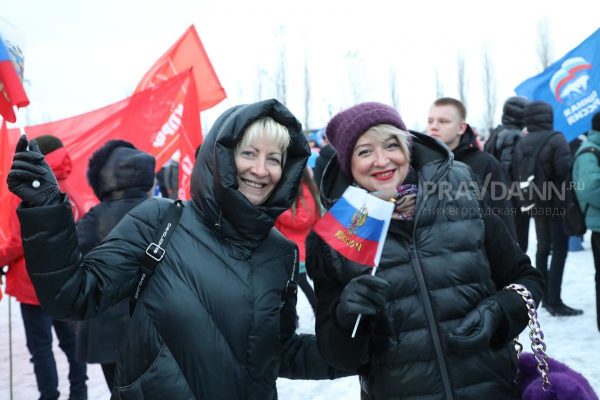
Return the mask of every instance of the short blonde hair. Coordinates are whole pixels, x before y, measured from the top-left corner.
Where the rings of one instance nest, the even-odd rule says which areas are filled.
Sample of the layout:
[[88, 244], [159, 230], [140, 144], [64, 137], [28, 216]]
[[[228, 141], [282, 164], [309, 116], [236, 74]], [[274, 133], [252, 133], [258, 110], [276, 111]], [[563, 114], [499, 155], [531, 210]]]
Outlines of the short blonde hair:
[[386, 140], [392, 136], [396, 139], [402, 151], [409, 161], [410, 159], [410, 150], [409, 139], [410, 133], [402, 130], [392, 125], [385, 124], [382, 124], [371, 127], [363, 135], [368, 135], [373, 138], [382, 141]]
[[291, 141], [288, 128], [274, 120], [272, 117], [263, 117], [251, 123], [246, 129], [240, 141], [236, 146], [234, 153], [236, 154], [243, 148], [245, 148], [250, 145], [261, 143], [273, 143], [279, 147], [282, 151], [283, 160], [285, 161], [288, 145], [289, 147]]

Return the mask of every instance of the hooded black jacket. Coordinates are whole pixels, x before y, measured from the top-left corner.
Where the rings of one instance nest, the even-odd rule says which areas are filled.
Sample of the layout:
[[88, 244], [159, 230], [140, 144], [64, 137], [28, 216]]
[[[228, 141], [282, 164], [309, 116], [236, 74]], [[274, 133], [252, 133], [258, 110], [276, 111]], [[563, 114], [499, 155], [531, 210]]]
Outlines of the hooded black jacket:
[[[516, 336], [526, 327], [528, 319], [527, 309], [519, 294], [499, 289], [512, 282], [526, 285], [537, 302], [542, 294], [542, 276], [532, 267], [529, 259], [510, 237], [505, 227], [496, 216], [487, 214], [482, 220], [474, 190], [464, 192], [465, 183], [472, 181], [470, 171], [464, 164], [454, 162], [452, 152], [428, 136], [414, 133], [411, 163], [418, 175], [419, 189], [412, 233], [405, 232], [396, 220], [391, 222], [376, 275], [390, 282], [391, 292], [382, 314], [375, 317], [364, 316], [355, 339], [336, 322], [335, 311], [342, 290], [353, 277], [370, 272], [370, 268], [344, 259], [312, 232], [307, 240], [307, 271], [314, 280], [318, 302], [316, 328], [320, 349], [332, 364], [340, 368], [354, 369], [359, 367], [364, 399], [442, 400], [518, 399], [516, 355], [511, 339]], [[445, 346], [445, 337], [471, 310], [487, 297], [492, 297], [500, 306], [504, 314], [493, 340], [497, 346], [470, 355], [453, 353]], [[324, 173], [322, 200], [326, 208], [339, 198], [351, 182], [334, 158]], [[432, 185], [451, 188], [448, 195], [426, 189]]]
[[484, 145], [484, 150], [494, 156], [501, 163], [507, 177], [511, 178], [511, 168], [514, 149], [516, 144], [522, 136], [523, 122], [523, 111], [528, 102], [526, 98], [518, 96], [513, 96], [506, 100], [503, 106], [502, 125], [498, 126]]
[[455, 160], [465, 163], [470, 167], [479, 185], [481, 191], [480, 198], [484, 199], [492, 212], [500, 217], [506, 226], [512, 237], [516, 239], [516, 230], [514, 216], [512, 209], [513, 207], [508, 195], [509, 191], [509, 183], [501, 165], [492, 155], [479, 149], [475, 135], [470, 125], [467, 125], [467, 129], [461, 137], [458, 147], [453, 150]]
[[[553, 110], [549, 104], [539, 101], [535, 101], [528, 104], [524, 110], [524, 124], [527, 129], [527, 134], [520, 140], [515, 148], [512, 166], [513, 179], [517, 180], [518, 166], [522, 164], [525, 156], [533, 154], [540, 145], [546, 135], [552, 135], [539, 151], [537, 162], [543, 170], [544, 182], [539, 182], [536, 178], [535, 183], [540, 186], [545, 182], [552, 183], [556, 190], [547, 188], [548, 197], [537, 209], [538, 214], [558, 215], [557, 209], [562, 209], [565, 205], [565, 199], [555, 193], [560, 190], [568, 179], [572, 161], [572, 157], [570, 149], [565, 137], [562, 133], [557, 132], [553, 134]], [[555, 209], [548, 213], [548, 208]]]
[[[117, 394], [120, 399], [236, 399], [268, 400], [277, 398], [275, 382], [278, 376], [295, 378], [318, 379], [332, 377], [332, 370], [320, 355], [313, 335], [295, 335], [295, 304], [283, 303], [282, 294], [287, 282], [297, 273], [297, 247], [273, 228], [275, 218], [293, 203], [309, 153], [308, 145], [294, 116], [275, 99], [229, 109], [216, 121], [201, 149], [192, 174], [192, 201], [185, 202], [183, 213], [167, 247], [165, 257], [158, 266], [135, 309], [120, 356], [116, 376]], [[19, 211], [28, 270], [43, 305], [54, 317], [76, 319], [89, 318], [132, 294], [138, 281], [140, 260], [166, 213], [171, 200], [152, 198], [128, 213], [102, 243], [83, 258], [80, 254], [68, 203], [38, 208], [24, 208]], [[238, 190], [233, 150], [249, 123], [263, 116], [270, 116], [288, 128], [291, 140], [281, 180], [264, 204], [254, 207]]]
[[[106, 159], [99, 160], [99, 165], [91, 162], [88, 171], [88, 176], [94, 176], [98, 179], [89, 179], [89, 183], [100, 198], [101, 202], [89, 210], [78, 222], [76, 227], [80, 250], [84, 256], [101, 242], [105, 237], [131, 209], [148, 199], [148, 193], [154, 184], [154, 174], [155, 162], [154, 157], [137, 149], [121, 145], [113, 140], [114, 146], [104, 145]], [[94, 318], [79, 322], [77, 328], [77, 358], [88, 363], [117, 363], [119, 349], [124, 338], [130, 317], [129, 308], [129, 301], [125, 299]]]

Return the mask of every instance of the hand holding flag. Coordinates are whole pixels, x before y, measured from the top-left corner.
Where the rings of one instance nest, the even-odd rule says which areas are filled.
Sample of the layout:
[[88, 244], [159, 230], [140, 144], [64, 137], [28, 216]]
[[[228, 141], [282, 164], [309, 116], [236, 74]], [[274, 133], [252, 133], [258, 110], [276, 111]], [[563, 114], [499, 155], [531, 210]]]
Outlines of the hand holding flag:
[[[363, 189], [349, 186], [341, 197], [319, 221], [313, 229], [326, 243], [345, 257], [358, 263], [375, 267], [370, 275], [374, 276], [378, 265], [394, 208], [394, 203], [382, 200], [368, 193]], [[362, 315], [359, 314], [351, 337], [354, 337]]]
[[383, 279], [370, 274], [368, 275], [361, 275], [354, 278], [347, 284], [340, 296], [339, 303], [336, 312], [336, 316], [339, 323], [347, 329], [355, 325], [354, 329], [356, 329], [357, 316], [362, 314], [373, 315], [382, 310], [388, 297], [389, 287], [389, 283]]

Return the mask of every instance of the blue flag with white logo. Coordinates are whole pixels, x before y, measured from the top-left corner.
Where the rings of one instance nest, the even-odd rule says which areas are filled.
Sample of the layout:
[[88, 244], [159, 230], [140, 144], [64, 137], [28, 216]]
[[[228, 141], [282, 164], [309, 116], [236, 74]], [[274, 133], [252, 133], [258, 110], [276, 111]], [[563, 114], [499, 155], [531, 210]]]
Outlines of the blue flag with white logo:
[[600, 28], [579, 45], [539, 74], [522, 82], [515, 90], [517, 94], [532, 100], [541, 100], [552, 105], [554, 112], [554, 129], [565, 134], [567, 140], [571, 140], [591, 129], [591, 120], [594, 114], [600, 110]]

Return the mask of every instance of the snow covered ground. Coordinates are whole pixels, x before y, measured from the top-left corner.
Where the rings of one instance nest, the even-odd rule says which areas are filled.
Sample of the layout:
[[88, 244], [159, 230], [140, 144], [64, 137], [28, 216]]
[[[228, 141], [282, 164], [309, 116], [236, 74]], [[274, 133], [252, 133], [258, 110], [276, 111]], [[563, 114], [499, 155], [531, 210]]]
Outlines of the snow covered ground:
[[[543, 308], [538, 311], [541, 326], [545, 334], [548, 355], [565, 363], [584, 375], [589, 381], [596, 392], [600, 393], [600, 369], [597, 364], [600, 359], [600, 334], [596, 326], [596, 318], [594, 284], [594, 268], [588, 233], [585, 237], [584, 244], [585, 250], [580, 252], [569, 252], [563, 284], [563, 299], [569, 306], [585, 309], [584, 315], [576, 317], [552, 317]], [[330, 381], [294, 381], [280, 378], [277, 383], [280, 399], [285, 400], [359, 400], [359, 386], [356, 376]], [[33, 370], [25, 344], [23, 329], [18, 304], [12, 301], [13, 400], [30, 400], [38, 397]], [[9, 371], [8, 298], [4, 297], [0, 304], [0, 399], [10, 399], [9, 388]], [[109, 396], [104, 381], [101, 370], [98, 365], [90, 365], [88, 369], [89, 400], [108, 400]], [[306, 299], [300, 293], [298, 306], [300, 317], [300, 331], [306, 333], [314, 332], [314, 317]], [[68, 392], [68, 366], [62, 351], [55, 345], [54, 353], [59, 367], [60, 390], [62, 394], [62, 399], [66, 399]], [[532, 224], [529, 256], [535, 256], [535, 235]], [[528, 333], [526, 330], [521, 336], [521, 343], [528, 343]]]

